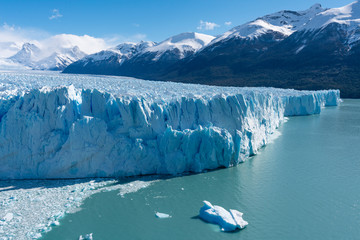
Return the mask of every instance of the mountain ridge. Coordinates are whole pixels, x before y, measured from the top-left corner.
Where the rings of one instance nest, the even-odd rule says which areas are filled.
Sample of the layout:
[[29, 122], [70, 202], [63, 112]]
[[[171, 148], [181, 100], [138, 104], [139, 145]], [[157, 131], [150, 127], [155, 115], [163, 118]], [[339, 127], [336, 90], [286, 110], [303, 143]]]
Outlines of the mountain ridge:
[[85, 69], [78, 64], [81, 60], [70, 65], [63, 71], [67, 73], [86, 73], [112, 75], [120, 75], [152, 80], [194, 83], [228, 86], [261, 86], [316, 90], [336, 88], [341, 90], [342, 97], [360, 98], [360, 4], [358, 0], [343, 7], [337, 8], [322, 8], [321, 4], [316, 4], [304, 11], [294, 11], [284, 10], [258, 18], [253, 21], [240, 25], [213, 39], [205, 45], [185, 55], [181, 55], [181, 51], [177, 48], [167, 51], [157, 58], [158, 51], [147, 51], [133, 55], [121, 64], [113, 65], [104, 61], [98, 62], [97, 66], [92, 65]]
[[28, 67], [34, 70], [57, 70], [55, 71], [63, 70], [69, 65], [74, 62], [81, 59], [87, 55], [87, 54], [81, 51], [78, 46], [71, 47], [67, 48], [61, 48], [53, 52], [49, 55], [44, 52], [40, 47], [35, 44], [31, 43], [24, 43], [21, 49], [15, 54], [6, 59], [13, 63], [20, 64], [25, 67]]

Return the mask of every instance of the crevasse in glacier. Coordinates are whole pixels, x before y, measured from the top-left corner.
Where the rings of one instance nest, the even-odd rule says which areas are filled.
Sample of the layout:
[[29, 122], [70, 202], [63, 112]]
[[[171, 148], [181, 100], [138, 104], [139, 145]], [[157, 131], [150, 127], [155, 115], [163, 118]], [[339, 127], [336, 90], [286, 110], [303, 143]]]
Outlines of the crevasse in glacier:
[[[136, 89], [138, 82], [127, 79], [126, 91], [108, 91], [103, 88], [94, 88], [70, 85], [65, 80], [64, 87], [41, 87], [33, 89], [10, 85], [14, 88], [10, 94], [8, 85], [0, 93], [0, 179], [28, 179], [102, 177], [115, 177], [151, 174], [177, 174], [187, 172], [200, 172], [207, 169], [233, 166], [247, 159], [267, 143], [269, 136], [283, 121], [285, 116], [316, 114], [320, 113], [322, 107], [337, 105], [340, 100], [339, 90], [315, 91], [300, 91], [269, 88], [231, 88], [202, 86], [192, 92], [198, 85], [192, 85], [168, 83], [156, 83], [141, 81], [138, 89], [130, 94], [130, 89]], [[161, 85], [161, 92], [156, 95], [157, 87]], [[119, 86], [126, 83], [119, 81]], [[199, 88], [205, 91], [199, 93]], [[152, 92], [148, 94], [143, 91]]]

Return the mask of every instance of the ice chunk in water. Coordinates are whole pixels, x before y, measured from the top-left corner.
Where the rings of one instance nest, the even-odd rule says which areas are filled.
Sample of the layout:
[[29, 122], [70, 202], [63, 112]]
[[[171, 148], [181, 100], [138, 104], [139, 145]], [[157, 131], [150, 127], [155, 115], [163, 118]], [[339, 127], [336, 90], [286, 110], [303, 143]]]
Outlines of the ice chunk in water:
[[217, 224], [220, 226], [222, 231], [233, 231], [237, 229], [242, 229], [248, 225], [248, 223], [242, 219], [242, 215], [244, 214], [236, 210], [230, 210], [230, 212], [219, 206], [213, 205], [209, 202], [208, 201], [204, 201], [204, 205], [200, 210], [200, 218], [205, 221], [208, 222], [212, 223]]
[[169, 214], [157, 212], [155, 214], [157, 218], [171, 218], [171, 216]]
[[89, 233], [91, 234], [87, 234], [83, 236], [81, 235], [79, 238], [79, 240], [93, 240], [93, 233]]

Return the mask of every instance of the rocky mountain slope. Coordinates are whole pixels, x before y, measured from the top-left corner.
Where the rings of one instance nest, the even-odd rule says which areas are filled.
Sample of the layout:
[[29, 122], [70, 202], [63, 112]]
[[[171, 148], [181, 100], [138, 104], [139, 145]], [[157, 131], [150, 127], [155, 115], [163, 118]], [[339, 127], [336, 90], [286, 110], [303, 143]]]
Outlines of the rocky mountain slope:
[[[72, 73], [87, 73], [121, 75], [156, 80], [236, 86], [267, 86], [314, 90], [336, 88], [341, 90], [342, 97], [360, 98], [360, 2], [357, 1], [340, 8], [326, 9], [317, 4], [304, 11], [282, 11], [259, 18], [245, 24], [238, 26], [215, 38], [187, 33], [170, 38], [159, 44], [147, 47], [142, 51], [132, 55], [120, 63], [112, 66], [108, 61], [99, 60], [96, 67], [86, 64], [82, 60], [71, 65], [63, 72]], [[188, 42], [182, 39], [190, 39], [194, 43], [199, 41], [193, 39], [202, 39], [204, 43], [198, 45], [182, 44], [180, 49], [175, 43]], [[160, 51], [162, 45], [167, 46], [166, 51]]]
[[153, 42], [141, 42], [137, 44], [131, 43], [127, 43], [121, 44], [114, 48], [93, 54], [70, 65], [64, 72], [71, 73], [71, 72], [78, 73], [104, 74], [109, 75], [119, 75], [132, 76], [141, 73], [142, 76], [147, 76], [154, 75], [155, 72], [161, 72], [176, 63], [191, 56], [197, 51], [211, 42], [214, 38], [213, 36], [197, 33], [183, 33], [169, 38], [157, 44]]

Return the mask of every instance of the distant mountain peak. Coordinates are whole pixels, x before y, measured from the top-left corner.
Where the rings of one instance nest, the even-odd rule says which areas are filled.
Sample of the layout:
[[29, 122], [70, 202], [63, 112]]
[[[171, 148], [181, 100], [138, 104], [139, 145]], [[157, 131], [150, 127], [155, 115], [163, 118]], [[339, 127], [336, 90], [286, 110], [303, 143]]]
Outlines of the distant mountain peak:
[[24, 43], [22, 47], [22, 50], [29, 51], [37, 50], [39, 49], [35, 44], [31, 43]]
[[140, 41], [139, 43], [135, 43], [129, 42], [122, 43], [116, 46], [113, 50], [118, 51], [120, 55], [127, 55], [137, 53], [142, 51], [147, 48], [151, 47], [155, 45], [155, 43], [150, 41]]
[[188, 41], [191, 40], [197, 41], [203, 45], [207, 45], [211, 40], [215, 38], [215, 37], [208, 35], [200, 33], [194, 32], [184, 32], [186, 33], [181, 33], [177, 35], [173, 36], [169, 38], [162, 42], [168, 42], [174, 44], [180, 43], [181, 44], [188, 44]]
[[255, 20], [236, 27], [221, 35], [212, 42], [212, 44], [220, 41], [225, 40], [232, 38], [244, 38], [255, 39], [260, 37], [265, 34], [272, 33], [277, 36], [275, 38], [276, 40], [283, 39], [305, 26], [308, 22], [318, 14], [324, 11], [320, 4], [315, 4], [308, 9], [303, 11], [296, 11], [284, 10], [270, 14], [260, 17]]
[[360, 23], [360, 1], [356, 1], [342, 7], [336, 8], [326, 9], [318, 14], [313, 18], [307, 24], [303, 26], [303, 30], [307, 30], [307, 31], [311, 30], [324, 28], [330, 24], [335, 23], [345, 26], [350, 32], [354, 29], [359, 27]]
[[156, 61], [162, 57], [164, 53], [171, 51], [177, 51], [180, 59], [186, 57], [189, 52], [194, 53], [200, 49], [208, 45], [215, 37], [208, 35], [200, 33], [192, 32], [186, 32], [171, 37], [145, 50], [152, 52], [156, 52], [157, 54], [153, 60]]
[[86, 56], [86, 54], [80, 50], [78, 46], [67, 48], [58, 48], [55, 52], [50, 52], [50, 56], [36, 45], [32, 43], [25, 43], [19, 51], [14, 55], [9, 58], [7, 58], [13, 62], [22, 64], [24, 66], [29, 67], [33, 69], [49, 70], [61, 70], [70, 64]]
[[41, 51], [39, 47], [32, 43], [24, 43], [22, 47], [17, 53], [12, 56], [7, 59], [9, 59], [13, 62], [23, 64], [29, 66], [31, 66], [36, 59], [37, 56]]
[[317, 10], [322, 9], [322, 5], [318, 3], [315, 4], [310, 7], [310, 10]]
[[[95, 54], [72, 64], [63, 71], [69, 73], [82, 73], [120, 75], [148, 79], [169, 81], [185, 81], [194, 83], [245, 86], [249, 85], [305, 88], [310, 87], [314, 88], [335, 87], [342, 86], [344, 81], [350, 82], [359, 80], [360, 72], [360, 2], [356, 1], [342, 7], [329, 9], [324, 8], [318, 3], [305, 10], [299, 11], [284, 10], [269, 14], [233, 28], [217, 37], [191, 32], [186, 32], [170, 37], [160, 43], [145, 45], [139, 50], [141, 43], [126, 45]], [[349, 88], [345, 88], [345, 96], [359, 96], [358, 90]], [[130, 54], [124, 56], [126, 48]]]
[[62, 70], [69, 65], [74, 62], [86, 56], [86, 54], [85, 53], [81, 51], [79, 47], [75, 46], [76, 47], [60, 49], [62, 50], [61, 51], [57, 51], [53, 53], [49, 56], [35, 63], [33, 67], [34, 69], [49, 70]]

